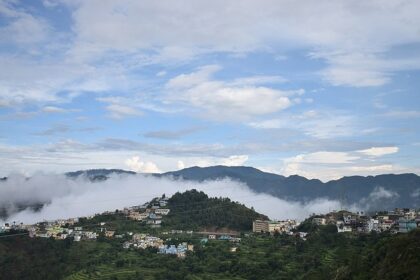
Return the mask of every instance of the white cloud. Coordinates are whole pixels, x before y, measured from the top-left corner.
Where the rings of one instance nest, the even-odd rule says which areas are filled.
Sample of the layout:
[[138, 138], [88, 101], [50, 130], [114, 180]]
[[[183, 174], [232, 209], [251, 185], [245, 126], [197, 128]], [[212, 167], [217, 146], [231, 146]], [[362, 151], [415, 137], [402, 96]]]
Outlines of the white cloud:
[[177, 163], [177, 169], [180, 170], [185, 168], [185, 165], [183, 161], [179, 160]]
[[357, 119], [346, 112], [327, 111], [327, 110], [322, 111], [310, 110], [299, 114], [282, 114], [278, 119], [268, 119], [259, 121], [249, 122], [248, 125], [258, 129], [277, 129], [284, 128], [302, 131], [305, 134], [312, 137], [323, 139], [352, 136], [356, 131], [360, 134], [361, 130], [356, 128], [359, 126]]
[[135, 101], [133, 106], [128, 100], [128, 99], [117, 97], [102, 97], [104, 98], [99, 98], [96, 100], [110, 104], [105, 107], [105, 109], [110, 113], [110, 117], [116, 119], [121, 119], [127, 117], [138, 116], [142, 116], [143, 114], [137, 107]]
[[380, 164], [382, 165], [363, 166], [353, 166], [349, 168], [352, 171], [361, 173], [361, 172], [370, 174], [375, 173], [375, 174], [387, 172], [393, 172], [394, 170], [394, 166], [391, 164]]
[[360, 150], [358, 152], [369, 156], [378, 157], [390, 154], [396, 153], [400, 150], [399, 149], [398, 147], [390, 146], [388, 147], [372, 147], [368, 149]]
[[[180, 3], [171, 1], [98, 1], [87, 1], [69, 2], [73, 10], [74, 30], [77, 37], [75, 48], [76, 52], [88, 52], [87, 58], [111, 50], [131, 52], [138, 50], [152, 50], [164, 57], [182, 60], [189, 59], [200, 53], [225, 51], [239, 54], [258, 50], [284, 53], [284, 49], [297, 48], [313, 49], [312, 57], [324, 60], [328, 65], [322, 74], [326, 80], [335, 85], [364, 86], [375, 86], [382, 85], [390, 80], [393, 72], [408, 69], [419, 69], [420, 61], [407, 58], [393, 58], [387, 56], [389, 51], [397, 47], [420, 42], [417, 28], [420, 24], [416, 11], [420, 9], [418, 1], [373, 1], [358, 3], [343, 1], [302, 1], [298, 3], [285, 0], [242, 1], [241, 6], [235, 1], [189, 1]], [[276, 53], [275, 57], [284, 57]]]
[[129, 116], [140, 116], [143, 114], [142, 113], [135, 109], [131, 107], [119, 104], [111, 104], [107, 106], [106, 105], [106, 110], [107, 110], [111, 113], [111, 117], [116, 119], [120, 119]]
[[322, 58], [328, 61], [330, 65], [325, 69], [321, 73], [327, 81], [334, 85], [340, 85], [361, 87], [372, 86], [380, 86], [388, 83], [391, 79], [392, 73], [396, 71], [419, 69], [420, 63], [420, 59], [411, 57], [394, 59], [392, 58], [383, 58], [381, 54], [371, 53], [369, 51], [364, 53], [357, 53], [353, 52], [343, 53], [322, 53], [314, 54], [314, 57]]
[[117, 88], [121, 90], [126, 90], [128, 86], [134, 84], [135, 80], [129, 83], [119, 74], [120, 69], [105, 67], [95, 67], [84, 64], [80, 64], [65, 60], [58, 56], [56, 60], [49, 58], [34, 60], [30, 58], [24, 58], [11, 55], [0, 55], [0, 63], [3, 67], [0, 68], [0, 103], [9, 106], [26, 105], [35, 103], [46, 104], [63, 103], [68, 102], [73, 98], [84, 92], [103, 92], [112, 89]]
[[53, 106], [44, 106], [41, 110], [42, 112], [47, 113], [65, 113], [72, 112], [76, 112], [79, 110], [73, 109], [67, 109], [59, 107]]
[[136, 172], [145, 173], [159, 173], [161, 172], [155, 163], [149, 161], [145, 162], [139, 160], [141, 159], [137, 156], [134, 156], [134, 157], [127, 159], [125, 162], [129, 169]]
[[0, 28], [0, 43], [7, 44], [13, 42], [24, 45], [29, 44], [38, 43], [45, 40], [51, 31], [51, 28], [45, 20], [34, 16], [28, 12], [21, 9], [14, 8], [12, 2], [8, 1], [0, 1], [0, 13], [4, 18], [7, 23]]
[[356, 156], [352, 156], [345, 152], [333, 152], [321, 151], [319, 152], [312, 153], [306, 154], [301, 154], [294, 157], [286, 160], [287, 161], [302, 163], [317, 164], [315, 163], [326, 164], [337, 164], [350, 163], [360, 158]]
[[[417, 172], [416, 170], [412, 170], [399, 165], [385, 162], [371, 161], [370, 154], [362, 153], [359, 151], [339, 152], [328, 152], [324, 151], [302, 154], [284, 159], [282, 168], [278, 172], [285, 175], [292, 175], [297, 174], [308, 178], [319, 179], [325, 181], [338, 179], [344, 176], [362, 175], [375, 175], [387, 173], [398, 173]], [[374, 154], [379, 156], [385, 154], [375, 151]]]
[[383, 187], [379, 186], [380, 187], [377, 187], [370, 193], [369, 198], [370, 199], [374, 201], [378, 201], [384, 199], [388, 199], [399, 196], [398, 193], [388, 190]]
[[[244, 85], [241, 86], [237, 85], [237, 81], [232, 83], [210, 79], [215, 72], [220, 70], [220, 66], [214, 65], [201, 67], [198, 71], [188, 74], [182, 74], [170, 80], [165, 87], [168, 93], [166, 97], [166, 101], [172, 103], [179, 103], [196, 108], [203, 117], [226, 121], [230, 121], [246, 119], [255, 116], [267, 114], [280, 111], [286, 109], [292, 104], [288, 96], [296, 94], [302, 94], [303, 90], [291, 91], [282, 91], [262, 86]], [[267, 81], [266, 79], [250, 78], [250, 83], [257, 83]]]
[[[206, 53], [225, 52], [241, 54], [253, 51], [267, 52], [280, 59], [288, 49], [301, 49], [312, 50], [310, 57], [323, 60], [327, 66], [321, 73], [327, 81], [335, 85], [366, 86], [382, 85], [390, 80], [395, 71], [419, 69], [420, 59], [413, 57], [393, 57], [393, 50], [402, 46], [415, 45], [420, 42], [417, 28], [420, 24], [416, 11], [420, 9], [418, 1], [407, 1], [399, 0], [390, 2], [376, 1], [357, 3], [342, 1], [304, 1], [298, 4], [292, 1], [265, 0], [257, 2], [245, 0], [239, 6], [236, 1], [189, 1], [180, 3], [172, 1], [55, 1], [44, 0], [44, 5], [49, 8], [66, 3], [72, 18], [71, 33], [51, 28], [48, 20], [13, 1], [1, 1], [0, 12], [6, 22], [0, 30], [0, 43], [22, 51], [23, 55], [0, 56], [0, 105], [5, 106], [35, 102], [47, 103], [67, 101], [81, 92], [101, 92], [115, 90], [132, 93], [140, 83], [137, 75], [132, 75], [132, 70], [144, 64], [164, 64], [175, 59], [180, 63]], [[190, 104], [206, 110], [215, 118], [221, 105], [230, 104], [224, 117], [235, 118], [242, 114], [245, 109], [249, 111], [245, 117], [254, 116], [279, 111], [292, 105], [285, 92], [258, 85], [285, 82], [284, 78], [277, 76], [257, 76], [224, 83], [205, 80], [203, 85], [189, 86], [178, 101], [185, 102], [191, 99]], [[245, 102], [253, 102], [255, 106], [245, 106]], [[63, 97], [62, 93], [68, 93], [67, 99]]]
[[248, 159], [249, 158], [248, 155], [233, 155], [226, 159], [225, 159], [222, 161], [222, 165], [231, 166], [239, 166], [244, 165], [244, 164]]

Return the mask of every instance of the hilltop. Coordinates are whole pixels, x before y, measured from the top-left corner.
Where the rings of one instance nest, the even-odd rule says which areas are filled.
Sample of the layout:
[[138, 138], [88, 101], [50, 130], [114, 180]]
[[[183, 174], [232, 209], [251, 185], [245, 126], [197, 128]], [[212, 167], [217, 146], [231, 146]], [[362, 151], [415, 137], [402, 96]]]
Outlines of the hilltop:
[[[103, 214], [97, 215], [90, 219], [80, 219], [78, 225], [83, 226], [89, 225], [88, 227], [92, 229], [96, 227], [101, 222], [107, 222], [108, 226], [117, 232], [132, 231], [138, 230], [143, 231], [156, 231], [153, 229], [166, 230], [174, 229], [187, 230], [206, 230], [208, 229], [240, 232], [252, 230], [252, 221], [256, 219], [261, 219], [268, 220], [267, 216], [258, 213], [254, 210], [247, 207], [239, 203], [232, 201], [228, 198], [224, 198], [208, 197], [204, 192], [200, 192], [196, 190], [191, 190], [181, 193], [176, 193], [172, 197], [163, 199], [165, 203], [163, 209], [169, 209], [168, 214], [159, 214], [151, 218], [146, 218], [151, 214], [155, 212], [155, 205], [159, 205], [159, 201], [163, 198], [156, 198], [141, 206], [135, 206], [122, 211], [108, 212]], [[147, 213], [146, 217], [140, 220], [139, 213]], [[134, 224], [127, 216], [140, 221]]]
[[170, 213], [164, 218], [164, 225], [172, 227], [177, 227], [183, 229], [193, 228], [202, 230], [211, 228], [216, 230], [222, 228], [230, 230], [243, 231], [252, 230], [252, 221], [256, 219], [263, 219], [268, 220], [267, 216], [257, 213], [256, 211], [236, 202], [231, 201], [229, 198], [209, 198], [204, 192], [200, 192], [195, 190], [191, 190], [183, 193], [175, 193], [168, 201], [167, 208], [171, 209]]

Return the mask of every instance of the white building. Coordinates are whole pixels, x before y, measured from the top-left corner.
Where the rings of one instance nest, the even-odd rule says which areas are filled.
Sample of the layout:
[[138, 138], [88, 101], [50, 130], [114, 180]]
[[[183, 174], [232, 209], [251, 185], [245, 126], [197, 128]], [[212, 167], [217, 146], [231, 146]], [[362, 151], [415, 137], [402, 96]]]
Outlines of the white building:
[[158, 209], [157, 208], [154, 212], [156, 213], [154, 214], [167, 215], [170, 211], [170, 209], [162, 208]]
[[369, 232], [374, 231], [378, 231], [376, 232], [380, 231], [379, 224], [379, 220], [375, 219], [371, 219], [367, 221], [367, 231]]
[[352, 227], [348, 225], [347, 225], [342, 221], [337, 221], [336, 226], [337, 226], [337, 230], [339, 233], [346, 232], [352, 232]]

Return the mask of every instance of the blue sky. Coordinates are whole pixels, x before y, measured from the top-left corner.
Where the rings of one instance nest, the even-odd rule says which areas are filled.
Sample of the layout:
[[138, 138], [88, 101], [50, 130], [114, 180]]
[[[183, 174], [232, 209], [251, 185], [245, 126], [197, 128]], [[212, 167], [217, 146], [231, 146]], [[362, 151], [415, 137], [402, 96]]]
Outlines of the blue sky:
[[56, 0], [34, 1], [0, 0], [0, 143], [1, 177], [15, 171], [30, 174], [38, 171], [59, 172], [90, 168], [122, 168], [142, 172], [163, 172], [191, 166], [230, 165], [246, 165], [285, 175], [297, 174], [311, 178], [328, 180], [350, 175], [371, 175], [385, 173], [419, 172], [420, 168], [420, 96], [420, 20], [417, 13], [420, 8], [419, 1], [241, 1], [240, 5], [235, 1], [82, 1]]

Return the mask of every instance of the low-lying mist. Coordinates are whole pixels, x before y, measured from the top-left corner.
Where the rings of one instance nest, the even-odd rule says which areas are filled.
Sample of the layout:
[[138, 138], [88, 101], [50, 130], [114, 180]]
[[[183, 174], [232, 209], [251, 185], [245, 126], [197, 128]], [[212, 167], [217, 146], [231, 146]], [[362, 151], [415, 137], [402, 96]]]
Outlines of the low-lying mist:
[[[87, 216], [102, 212], [145, 203], [153, 198], [164, 194], [170, 196], [177, 192], [181, 192], [191, 189], [201, 190], [211, 197], [228, 197], [233, 200], [254, 208], [257, 212], [267, 215], [272, 219], [293, 219], [302, 220], [313, 213], [326, 213], [340, 208], [340, 201], [321, 198], [306, 202], [287, 201], [267, 194], [257, 193], [250, 190], [246, 184], [228, 179], [206, 181], [201, 183], [168, 178], [159, 178], [143, 175], [115, 175], [104, 181], [93, 182], [83, 177], [72, 179], [63, 175], [45, 174], [39, 173], [29, 179], [19, 174], [13, 174], [5, 181], [0, 181], [0, 208], [5, 208], [9, 216], [6, 221], [14, 221], [30, 224], [46, 220], [75, 217]], [[19, 205], [30, 205], [47, 202], [40, 211], [34, 211], [28, 208], [21, 210]]]

